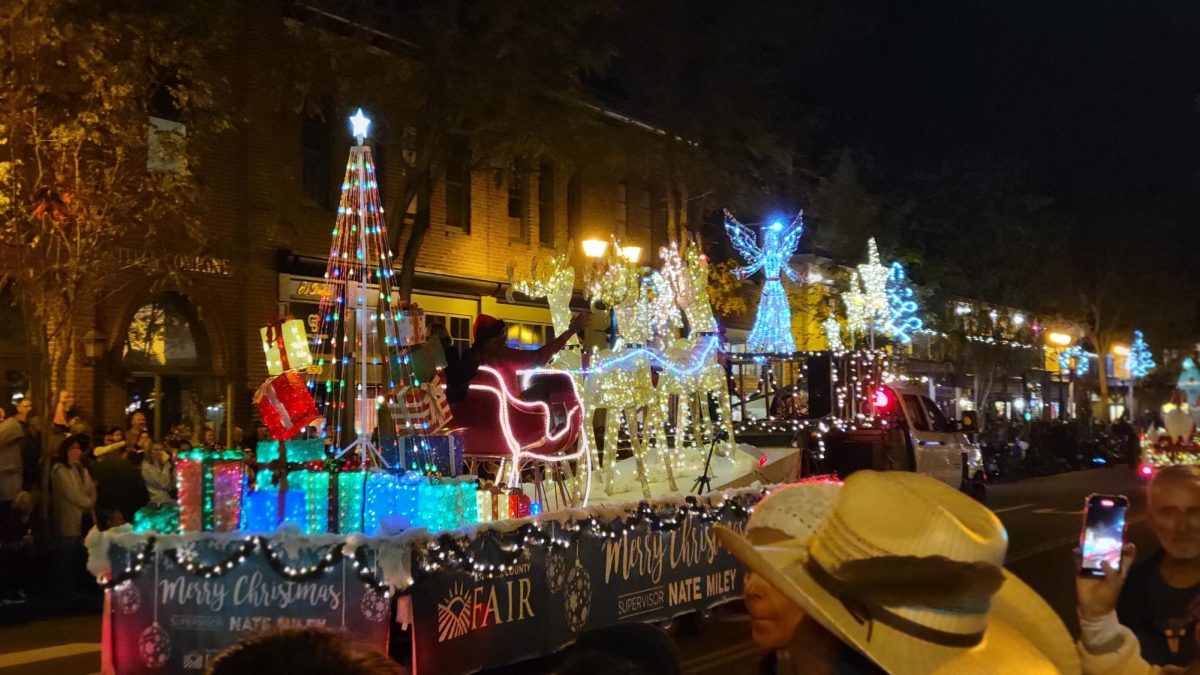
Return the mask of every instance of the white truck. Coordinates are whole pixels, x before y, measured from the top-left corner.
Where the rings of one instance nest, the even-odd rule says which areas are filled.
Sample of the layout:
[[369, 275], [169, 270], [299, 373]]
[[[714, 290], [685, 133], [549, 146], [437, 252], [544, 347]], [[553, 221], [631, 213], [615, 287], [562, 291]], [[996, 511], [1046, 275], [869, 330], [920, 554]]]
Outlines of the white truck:
[[878, 386], [872, 394], [875, 422], [870, 428], [855, 429], [832, 434], [825, 440], [824, 457], [820, 458], [819, 469], [838, 473], [843, 478], [859, 469], [916, 471], [960, 489], [982, 502], [986, 496], [986, 478], [980, 446], [969, 436], [977, 430], [974, 412], [965, 412], [961, 420], [948, 419], [933, 401], [918, 388], [899, 383]]

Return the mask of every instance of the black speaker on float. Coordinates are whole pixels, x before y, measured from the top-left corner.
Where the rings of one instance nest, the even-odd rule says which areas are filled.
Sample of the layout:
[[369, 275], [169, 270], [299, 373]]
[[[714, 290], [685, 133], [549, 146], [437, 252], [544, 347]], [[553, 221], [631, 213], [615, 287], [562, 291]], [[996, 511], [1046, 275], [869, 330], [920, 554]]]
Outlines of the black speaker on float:
[[811, 354], [806, 357], [806, 379], [808, 391], [808, 419], [816, 419], [828, 416], [833, 413], [834, 390], [832, 376], [832, 352], [824, 351]]

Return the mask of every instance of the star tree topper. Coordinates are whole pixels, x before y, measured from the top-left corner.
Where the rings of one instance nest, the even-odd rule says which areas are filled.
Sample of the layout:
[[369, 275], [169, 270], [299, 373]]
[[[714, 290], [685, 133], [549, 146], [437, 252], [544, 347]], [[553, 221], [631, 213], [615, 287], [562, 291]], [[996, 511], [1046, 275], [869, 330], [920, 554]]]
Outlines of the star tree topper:
[[354, 115], [349, 118], [352, 128], [352, 134], [355, 138], [360, 146], [368, 135], [368, 130], [371, 123], [370, 119], [364, 115], [363, 111], [360, 107]]

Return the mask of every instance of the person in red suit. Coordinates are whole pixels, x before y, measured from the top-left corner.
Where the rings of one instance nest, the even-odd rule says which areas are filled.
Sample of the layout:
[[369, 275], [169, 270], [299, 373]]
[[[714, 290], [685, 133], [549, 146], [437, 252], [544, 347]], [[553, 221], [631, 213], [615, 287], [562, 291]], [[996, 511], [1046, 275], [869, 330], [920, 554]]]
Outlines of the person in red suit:
[[521, 372], [544, 366], [564, 347], [573, 335], [582, 334], [587, 325], [589, 317], [588, 312], [580, 312], [574, 316], [567, 331], [535, 350], [523, 350], [510, 348], [507, 344], [507, 324], [502, 320], [484, 313], [478, 316], [473, 326], [474, 340], [472, 351], [479, 366], [492, 368], [499, 372], [511, 394], [516, 395], [520, 394], [522, 399], [549, 401], [554, 399], [554, 385], [535, 384], [529, 388], [522, 386]]

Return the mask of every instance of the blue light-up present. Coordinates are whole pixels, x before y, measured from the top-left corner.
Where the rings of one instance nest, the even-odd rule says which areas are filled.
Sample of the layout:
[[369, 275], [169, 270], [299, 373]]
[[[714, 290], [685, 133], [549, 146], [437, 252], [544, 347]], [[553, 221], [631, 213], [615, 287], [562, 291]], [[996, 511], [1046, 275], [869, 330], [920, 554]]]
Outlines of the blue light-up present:
[[464, 435], [459, 429], [438, 433], [402, 437], [403, 461], [394, 461], [402, 458], [384, 458], [394, 466], [402, 466], [407, 469], [424, 473], [436, 472], [444, 476], [459, 476], [463, 462]]
[[433, 479], [427, 478], [418, 483], [417, 498], [417, 517], [414, 525], [427, 528], [432, 531], [441, 531], [452, 530], [478, 523], [478, 515], [476, 493], [476, 484], [474, 478], [457, 478]]
[[[247, 493], [242, 513], [243, 517], [242, 530], [249, 532], [273, 532], [281, 525], [279, 515], [279, 490], [261, 489]], [[284, 513], [283, 524], [289, 524], [304, 529], [307, 524], [306, 502], [304, 493], [298, 490], [287, 490], [284, 494]]]
[[402, 474], [385, 471], [372, 471], [367, 474], [365, 501], [363, 509], [363, 530], [366, 534], [373, 535], [379, 533], [384, 520], [388, 520], [389, 530], [408, 529], [416, 518], [418, 498], [418, 484], [425, 479], [413, 472]]

